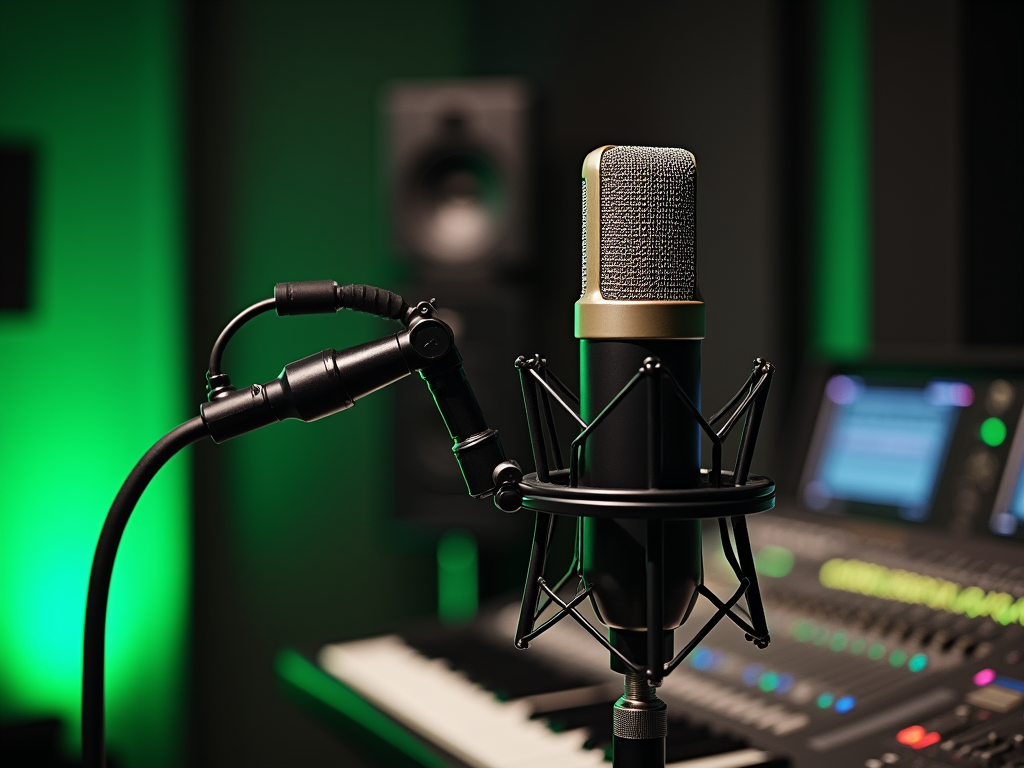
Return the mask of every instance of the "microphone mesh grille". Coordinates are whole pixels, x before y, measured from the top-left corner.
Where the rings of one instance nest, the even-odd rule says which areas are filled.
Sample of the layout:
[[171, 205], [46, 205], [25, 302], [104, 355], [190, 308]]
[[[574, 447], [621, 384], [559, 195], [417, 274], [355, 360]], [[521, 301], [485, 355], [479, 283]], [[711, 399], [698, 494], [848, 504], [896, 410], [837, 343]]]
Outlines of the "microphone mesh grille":
[[582, 181], [582, 282], [581, 297], [585, 295], [587, 290], [587, 214], [588, 210], [587, 205], [587, 182], [585, 177]]
[[684, 149], [617, 146], [603, 153], [601, 161], [600, 191], [601, 239], [600, 289], [605, 300], [694, 300], [696, 289], [696, 259], [695, 162], [692, 154]]

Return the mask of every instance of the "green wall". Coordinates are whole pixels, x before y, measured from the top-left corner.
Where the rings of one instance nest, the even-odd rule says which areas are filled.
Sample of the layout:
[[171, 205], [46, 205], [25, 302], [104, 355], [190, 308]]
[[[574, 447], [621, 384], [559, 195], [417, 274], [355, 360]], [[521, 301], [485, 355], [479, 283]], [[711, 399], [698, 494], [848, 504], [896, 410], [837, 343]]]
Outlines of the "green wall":
[[816, 201], [812, 251], [813, 281], [811, 285], [812, 331], [809, 335], [813, 352], [823, 359], [845, 359], [863, 357], [871, 350], [872, 322], [871, 270], [872, 250], [871, 191], [869, 0], [818, 0], [817, 59], [816, 63], [818, 112], [816, 129], [817, 149], [815, 168]]
[[[200, 106], [191, 195], [196, 212], [195, 280], [211, 299], [197, 310], [197, 345], [203, 352], [232, 313], [271, 295], [276, 281], [326, 279], [398, 289], [409, 272], [391, 252], [386, 219], [385, 150], [381, 109], [385, 86], [395, 79], [459, 77], [468, 74], [468, 13], [463, 0], [423, 3], [410, 0], [356, 4], [309, 0], [196, 3], [195, 102]], [[361, 765], [357, 757], [282, 694], [274, 670], [274, 656], [287, 646], [394, 630], [414, 617], [437, 615], [436, 542], [394, 522], [396, 435], [393, 414], [397, 386], [411, 387], [427, 409], [434, 409], [427, 388], [417, 378], [373, 394], [344, 413], [310, 424], [284, 422], [219, 446], [197, 445], [196, 664], [196, 756], [200, 765]], [[398, 331], [397, 324], [347, 311], [333, 316], [258, 317], [235, 338], [223, 361], [236, 387], [273, 378], [284, 364], [329, 347], [344, 348]], [[479, 514], [498, 514], [486, 501]]]
[[[132, 465], [158, 437], [196, 411], [182, 396], [185, 314], [179, 173], [177, 25], [173, 0], [36, 1], [0, 4], [0, 138], [35, 145], [39, 163], [33, 303], [29, 313], [0, 315], [0, 399], [5, 405], [0, 416], [0, 712], [5, 720], [55, 714], [67, 720], [69, 748], [78, 744], [82, 633], [87, 578], [95, 543], [108, 506]], [[187, 462], [178, 459], [157, 478], [128, 527], [114, 573], [109, 615], [107, 680], [110, 749], [127, 767], [180, 765], [183, 662], [189, 572]]]

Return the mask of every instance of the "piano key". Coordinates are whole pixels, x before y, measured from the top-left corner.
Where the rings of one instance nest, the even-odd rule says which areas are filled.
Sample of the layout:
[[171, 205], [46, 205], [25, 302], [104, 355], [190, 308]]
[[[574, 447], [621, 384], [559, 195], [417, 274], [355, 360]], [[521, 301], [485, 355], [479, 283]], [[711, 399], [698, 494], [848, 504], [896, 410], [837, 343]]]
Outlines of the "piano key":
[[666, 762], [674, 763], [728, 753], [732, 753], [748, 746], [745, 742], [722, 735], [717, 736], [709, 735], [703, 738], [691, 738], [677, 741], [671, 738], [666, 741], [675, 742], [666, 745]]
[[574, 675], [545, 664], [539, 659], [531, 658], [523, 651], [515, 649], [509, 641], [507, 647], [481, 641], [480, 636], [466, 632], [451, 632], [442, 635], [436, 632], [420, 632], [403, 635], [405, 642], [427, 657], [446, 659], [453, 668], [466, 674], [470, 679], [491, 691], [500, 699], [513, 699], [588, 686], [594, 680], [578, 675]]
[[804, 713], [797, 713], [789, 716], [771, 727], [771, 732], [775, 735], [780, 736], [784, 736], [806, 727], [810, 722], [810, 717]]
[[[668, 763], [665, 768], [785, 768], [785, 761], [780, 762], [774, 759], [766, 752], [755, 749], [744, 749], [722, 754], [698, 758], [681, 762]], [[777, 766], [771, 763], [779, 763]]]
[[621, 686], [617, 685], [600, 684], [524, 696], [522, 700], [528, 704], [536, 715], [567, 709], [605, 702], [614, 702], [621, 694]]
[[530, 719], [529, 706], [522, 702], [500, 703], [488, 692], [461, 675], [455, 674], [442, 661], [426, 659], [395, 635], [325, 647], [318, 660], [325, 670], [342, 680], [382, 711], [471, 766], [483, 768], [525, 768], [539, 760], [568, 768], [601, 765], [604, 753], [583, 749], [587, 732], [580, 730], [554, 733], [542, 722]]
[[[621, 692], [611, 684], [577, 685], [585, 678], [564, 673], [554, 675], [570, 688], [553, 692], [547, 674], [552, 668], [519, 651], [497, 647], [477, 637], [462, 636], [454, 643], [450, 636], [413, 638], [414, 649], [401, 637], [389, 636], [325, 647], [320, 654], [320, 665], [397, 721], [473, 768], [534, 768], [537, 764], [582, 768], [604, 765], [612, 743], [611, 705]], [[737, 739], [717, 734], [670, 711], [666, 755], [670, 768], [783, 768], [788, 764]], [[509, 693], [523, 694], [501, 702], [480, 681]], [[388, 686], [387, 680], [401, 681], [400, 685]], [[761, 717], [772, 708], [761, 706]]]
[[600, 728], [607, 719], [607, 730], [611, 735], [611, 708], [614, 703], [615, 699], [611, 699], [586, 705], [541, 713], [533, 713], [532, 718], [545, 720], [553, 730], [559, 731], [580, 728], [588, 728], [593, 733]]
[[556, 730], [582, 729], [586, 734], [584, 745], [587, 749], [604, 750], [611, 746], [612, 736], [612, 709], [613, 700], [607, 702], [603, 702], [544, 714], [543, 720]]

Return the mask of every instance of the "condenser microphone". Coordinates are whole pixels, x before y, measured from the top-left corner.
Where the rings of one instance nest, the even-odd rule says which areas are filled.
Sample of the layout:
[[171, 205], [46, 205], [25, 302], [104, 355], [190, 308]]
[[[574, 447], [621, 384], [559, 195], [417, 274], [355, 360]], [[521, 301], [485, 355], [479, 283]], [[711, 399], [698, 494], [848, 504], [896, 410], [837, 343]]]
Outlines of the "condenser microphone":
[[[575, 336], [580, 339], [581, 417], [590, 424], [649, 357], [672, 373], [695, 406], [700, 407], [701, 341], [704, 335], [704, 306], [698, 290], [696, 247], [696, 168], [694, 156], [684, 149], [606, 146], [589, 153], [583, 166], [583, 286], [575, 311]], [[662, 466], [652, 467], [647, 448], [647, 389], [638, 387], [628, 394], [589, 440], [583, 457], [580, 486], [607, 488], [648, 488], [653, 471], [661, 488], [695, 488], [700, 482], [700, 426], [676, 397], [662, 397], [663, 422], [675, 425], [671, 435], [662, 438]], [[593, 600], [599, 619], [610, 629], [609, 640], [631, 660], [646, 663], [645, 521], [584, 517], [583, 577], [593, 588]], [[665, 584], [665, 644], [671, 646], [672, 631], [683, 623], [694, 603], [702, 576], [701, 521], [678, 520], [665, 523]], [[613, 655], [613, 669], [621, 666]]]
[[[607, 145], [588, 154], [583, 167], [583, 261], [581, 297], [575, 307], [575, 336], [580, 339], [581, 417], [591, 424], [647, 360], [655, 360], [674, 376], [693, 404], [700, 409], [701, 341], [704, 336], [704, 305], [699, 294], [696, 249], [696, 167], [694, 155], [683, 149]], [[638, 386], [628, 393], [589, 440], [582, 458], [580, 485], [595, 488], [696, 488], [700, 482], [700, 430], [678, 398]], [[582, 573], [599, 620], [608, 628], [608, 641], [630, 661], [648, 667], [646, 552], [646, 520], [583, 517]], [[703, 579], [700, 520], [666, 520], [663, 531], [664, 560], [662, 658], [673, 656], [673, 631], [689, 616]], [[612, 669], [627, 676], [626, 693], [614, 712], [616, 765], [633, 763], [622, 751], [635, 752], [638, 764], [651, 765], [647, 751], [663, 749], [662, 733], [643, 733], [634, 727], [633, 709], [659, 703], [642, 675], [635, 675], [612, 653]], [[670, 433], [662, 433], [660, 457], [649, 455], [647, 409], [652, 395], [661, 399], [662, 423], [674, 425]], [[664, 389], [671, 384], [660, 377], [654, 386]]]
[[[745, 517], [774, 507], [775, 482], [749, 470], [774, 367], [760, 358], [734, 398], [707, 420], [701, 414], [701, 345], [705, 330], [704, 304], [699, 293], [696, 248], [696, 164], [692, 153], [682, 149], [606, 145], [587, 155], [583, 168], [582, 292], [575, 308], [575, 335], [580, 341], [580, 394], [578, 398], [550, 371], [541, 355], [517, 359], [536, 470], [517, 479], [511, 470], [495, 473], [495, 504], [509, 512], [519, 506], [536, 512], [536, 527], [514, 644], [521, 649], [568, 615], [609, 651], [612, 669], [624, 675], [624, 693], [612, 710], [614, 768], [664, 768], [666, 757], [667, 709], [655, 690], [726, 616], [761, 648], [770, 641], [759, 594]], [[701, 520], [718, 519], [724, 554], [739, 582], [731, 597], [723, 601], [703, 584]], [[555, 522], [558, 517], [577, 518], [576, 552], [568, 573], [552, 587], [545, 580], [545, 565]], [[675, 652], [673, 632], [687, 620], [699, 595], [716, 607], [713, 616]], [[566, 467], [551, 413], [557, 405], [581, 428], [571, 441]], [[743, 418], [735, 469], [722, 469], [722, 443]], [[589, 599], [604, 630], [591, 623], [577, 607]], [[701, 468], [701, 443], [705, 436], [711, 444], [711, 468]], [[580, 578], [574, 594], [567, 598], [563, 589], [575, 573]], [[537, 622], [551, 603], [559, 608], [538, 626]], [[747, 612], [732, 610], [742, 596], [746, 598]]]

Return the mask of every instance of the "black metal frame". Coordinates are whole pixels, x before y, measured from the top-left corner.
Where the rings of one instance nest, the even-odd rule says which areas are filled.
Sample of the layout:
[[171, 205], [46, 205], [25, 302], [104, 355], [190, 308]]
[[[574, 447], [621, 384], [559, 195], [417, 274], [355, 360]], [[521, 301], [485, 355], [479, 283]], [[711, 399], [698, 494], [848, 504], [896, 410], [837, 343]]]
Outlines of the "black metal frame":
[[[569, 615], [630, 670], [645, 676], [656, 687], [671, 673], [724, 617], [728, 617], [759, 647], [766, 647], [770, 641], [744, 516], [774, 507], [775, 484], [769, 478], [750, 475], [749, 469], [775, 366], [759, 358], [746, 382], [724, 407], [706, 421], [683, 390], [675, 376], [654, 357], [646, 358], [638, 371], [588, 425], [567, 402], [581, 402], [550, 370], [541, 356], [517, 359], [536, 470], [519, 483], [524, 507], [536, 511], [535, 531], [515, 641], [519, 649]], [[625, 657], [576, 608], [593, 592], [582, 576], [582, 516], [645, 517], [646, 521], [647, 668]], [[663, 616], [664, 520], [701, 518], [717, 516], [725, 556], [740, 584], [724, 603], [701, 583], [697, 591], [716, 607], [716, 613], [672, 659], [665, 662], [662, 638]], [[648, 460], [648, 489], [639, 490], [579, 488], [579, 468], [583, 460], [587, 439], [643, 378], [648, 382], [647, 436]], [[713, 445], [711, 470], [702, 470], [702, 486], [696, 489], [661, 490], [663, 432], [661, 383], [665, 378]], [[544, 572], [557, 514], [578, 517], [573, 560], [566, 574], [551, 588], [544, 579]], [[551, 405], [552, 398], [581, 427], [571, 444], [569, 466], [564, 468]], [[722, 444], [743, 414], [745, 418], [733, 472], [722, 471]], [[575, 594], [567, 603], [558, 594], [574, 573], [579, 577]], [[552, 602], [560, 609], [538, 628], [535, 623]], [[745, 596], [749, 623], [733, 610], [740, 598]], [[712, 426], [725, 417], [725, 423], [716, 431]], [[729, 527], [737, 543], [734, 551]]]

